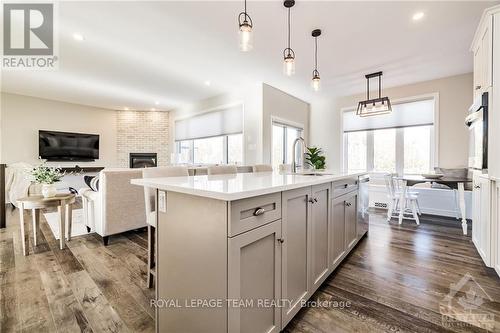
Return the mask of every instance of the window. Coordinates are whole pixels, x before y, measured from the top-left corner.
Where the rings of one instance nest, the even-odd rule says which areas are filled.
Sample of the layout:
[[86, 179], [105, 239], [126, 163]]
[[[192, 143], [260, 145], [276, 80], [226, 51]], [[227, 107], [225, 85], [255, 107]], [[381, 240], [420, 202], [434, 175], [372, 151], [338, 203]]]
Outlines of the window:
[[373, 130], [373, 171], [378, 172], [396, 172], [396, 129], [383, 129], [381, 130]]
[[427, 172], [430, 168], [431, 163], [430, 159], [431, 155], [431, 134], [432, 126], [418, 126], [416, 127], [412, 127], [404, 128], [404, 173], [411, 174], [423, 173]]
[[350, 172], [358, 172], [367, 170], [367, 156], [366, 152], [367, 148], [367, 133], [364, 131], [360, 132], [355, 132], [347, 133], [346, 138], [347, 143], [348, 141], [347, 162], [349, 167], [348, 170]]
[[233, 105], [222, 106], [214, 110], [201, 113], [197, 115], [183, 119], [179, 119], [175, 121], [176, 160], [179, 163], [203, 165], [206, 164], [243, 164], [243, 105], [238, 103]]
[[350, 172], [368, 171], [381, 172], [393, 172], [409, 174], [418, 174], [425, 173], [432, 169], [434, 160], [434, 99], [423, 100], [397, 104], [393, 106], [392, 114], [364, 118], [360, 118], [350, 111], [344, 112], [344, 169]]
[[[296, 127], [274, 122], [272, 126], [272, 160], [273, 166], [277, 166], [281, 164], [292, 164], [292, 153], [293, 143], [297, 138], [302, 136], [303, 129]], [[297, 150], [301, 148], [297, 145]], [[297, 151], [297, 155], [299, 152]]]
[[243, 135], [241, 134], [236, 134], [189, 140], [177, 141], [176, 143], [178, 155], [178, 163], [202, 165], [207, 164], [243, 164]]

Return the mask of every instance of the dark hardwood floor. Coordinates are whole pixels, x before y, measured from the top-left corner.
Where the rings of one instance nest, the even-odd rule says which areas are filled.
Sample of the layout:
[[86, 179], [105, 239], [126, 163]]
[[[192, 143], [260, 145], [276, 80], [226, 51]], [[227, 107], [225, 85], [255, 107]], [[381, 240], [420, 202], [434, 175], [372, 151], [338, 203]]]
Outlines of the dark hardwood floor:
[[[490, 331], [500, 332], [500, 280], [493, 271], [484, 266], [469, 237], [462, 236], [458, 222], [456, 227], [426, 223], [425, 219], [418, 228], [409, 220], [399, 227], [395, 221], [388, 224], [381, 214], [372, 214], [369, 236], [364, 238], [353, 252], [322, 286], [310, 300], [326, 301], [317, 306], [304, 308], [285, 329], [286, 332], [478, 332], [486, 330], [463, 322], [452, 322], [449, 327], [442, 313], [477, 324], [479, 319], [489, 318]], [[154, 330], [153, 308], [149, 305], [155, 291], [146, 288], [146, 232], [131, 232], [110, 238], [109, 246], [103, 247], [101, 238], [92, 234], [73, 238], [64, 250], [60, 250], [44, 217], [41, 224], [41, 244], [34, 249], [30, 238], [30, 256], [23, 257], [21, 250], [17, 211], [8, 210], [7, 228], [0, 230], [0, 332], [30, 331], [43, 332], [150, 332]], [[464, 280], [466, 285], [449, 299], [450, 285], [459, 283]], [[475, 308], [464, 314], [463, 299], [475, 301]], [[466, 297], [469, 290], [478, 291], [473, 297]]]

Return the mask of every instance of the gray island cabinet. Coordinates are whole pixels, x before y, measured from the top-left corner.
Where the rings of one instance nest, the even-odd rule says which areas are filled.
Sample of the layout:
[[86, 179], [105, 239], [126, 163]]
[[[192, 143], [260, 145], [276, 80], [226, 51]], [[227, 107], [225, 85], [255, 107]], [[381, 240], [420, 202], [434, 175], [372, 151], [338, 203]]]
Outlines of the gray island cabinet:
[[365, 234], [367, 229], [358, 227], [360, 223], [358, 174], [335, 175], [331, 174], [312, 175], [266, 173], [163, 178], [132, 180], [136, 184], [157, 189], [156, 268], [156, 332], [240, 332], [245, 333], [280, 332]]

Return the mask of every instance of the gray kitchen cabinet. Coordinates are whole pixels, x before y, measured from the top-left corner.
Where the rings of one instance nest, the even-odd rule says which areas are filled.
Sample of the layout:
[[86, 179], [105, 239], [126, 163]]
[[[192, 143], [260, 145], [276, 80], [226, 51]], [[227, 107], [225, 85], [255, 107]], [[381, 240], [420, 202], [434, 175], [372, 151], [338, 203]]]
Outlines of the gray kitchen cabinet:
[[290, 301], [290, 304], [286, 304], [282, 309], [282, 328], [286, 325], [300, 309], [302, 300], [307, 300], [310, 295], [311, 285], [309, 272], [311, 260], [311, 235], [310, 228], [311, 202], [312, 198], [311, 191], [311, 187], [307, 187], [286, 191], [282, 193], [282, 237], [284, 241], [282, 245], [282, 298]]
[[332, 211], [330, 221], [330, 259], [331, 263], [330, 268], [333, 270], [343, 259], [346, 253], [352, 249], [358, 241], [357, 226], [357, 217], [358, 191], [356, 190], [332, 199], [331, 202]]
[[311, 281], [313, 290], [317, 289], [329, 274], [329, 231], [330, 225], [329, 221], [330, 217], [330, 207], [331, 183], [312, 186], [312, 195], [311, 224]]
[[281, 220], [276, 221], [259, 227], [228, 239], [228, 300], [238, 300], [236, 304], [228, 303], [228, 332], [252, 333], [279, 332], [281, 327], [281, 309], [277, 306], [265, 306], [264, 302], [274, 301], [277, 303], [281, 298]]
[[345, 196], [340, 196], [342, 197], [335, 198], [331, 200], [331, 209], [330, 226], [330, 267], [333, 269], [338, 265], [343, 258], [345, 253], [346, 248], [345, 227]]
[[348, 194], [345, 200], [345, 226], [346, 248], [348, 251], [355, 246], [358, 239], [357, 236], [357, 215], [358, 195], [358, 191]]

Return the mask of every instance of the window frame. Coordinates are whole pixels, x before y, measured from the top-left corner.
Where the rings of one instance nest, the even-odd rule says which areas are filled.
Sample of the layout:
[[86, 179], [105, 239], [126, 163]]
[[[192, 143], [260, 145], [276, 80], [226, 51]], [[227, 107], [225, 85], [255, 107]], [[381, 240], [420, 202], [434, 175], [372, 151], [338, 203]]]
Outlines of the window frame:
[[271, 155], [271, 162], [273, 162], [273, 155], [274, 141], [273, 130], [275, 125], [283, 128], [283, 143], [281, 160], [281, 164], [289, 164], [293, 162], [287, 163], [288, 148], [287, 145], [287, 128], [291, 128], [296, 130], [300, 132], [300, 137], [303, 137], [304, 133], [304, 126], [301, 124], [292, 122], [282, 119], [273, 117], [271, 120], [271, 145], [270, 149]]
[[[397, 99], [391, 101], [393, 105], [415, 102], [423, 100], [434, 100], [434, 120], [430, 130], [430, 169], [439, 166], [439, 93], [432, 93], [421, 95]], [[343, 108], [341, 109], [340, 118], [340, 136], [341, 166], [343, 172], [348, 172], [348, 160], [347, 156], [348, 146], [347, 133], [344, 132], [343, 116], [345, 112], [351, 112], [356, 110], [356, 106]], [[404, 128], [410, 127], [412, 126], [396, 127], [396, 168], [395, 172], [401, 175], [404, 174]], [[367, 134], [367, 154], [366, 159], [367, 163], [366, 168], [366, 172], [373, 172], [374, 166], [374, 147], [373, 130], [366, 130]], [[417, 125], [421, 126], [425, 125]]]
[[[244, 165], [244, 158], [245, 160], [244, 151], [244, 137], [243, 132], [239, 133], [234, 133], [222, 135], [207, 137], [201, 137], [192, 139], [184, 140], [175, 140], [176, 159], [176, 163], [179, 163], [193, 165], [210, 165], [210, 163], [194, 163], [194, 141], [197, 140], [207, 139], [214, 138], [223, 137], [222, 143], [223, 147], [223, 159], [222, 164], [229, 164], [228, 159], [229, 161], [229, 154], [228, 137], [234, 135], [241, 135], [242, 154], [242, 158], [241, 165]], [[185, 142], [189, 142], [189, 146], [190, 154], [188, 162], [179, 162], [180, 146], [181, 142]]]

